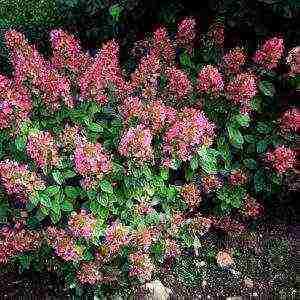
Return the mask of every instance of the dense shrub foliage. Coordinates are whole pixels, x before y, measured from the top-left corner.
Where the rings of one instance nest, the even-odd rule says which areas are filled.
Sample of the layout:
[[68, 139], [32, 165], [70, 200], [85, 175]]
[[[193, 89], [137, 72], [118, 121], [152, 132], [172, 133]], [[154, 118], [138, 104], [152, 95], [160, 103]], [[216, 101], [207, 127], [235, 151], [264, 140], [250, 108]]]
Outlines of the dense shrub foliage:
[[[24, 35], [14, 30], [6, 31], [5, 38], [14, 70], [13, 77], [0, 76], [0, 132], [1, 224], [0, 263], [19, 262], [23, 268], [33, 265], [37, 268], [47, 267], [63, 274], [70, 285], [90, 284], [104, 291], [108, 286], [129, 288], [136, 284], [152, 279], [165, 261], [176, 260], [185, 251], [194, 251], [199, 240], [213, 226], [223, 228], [233, 234], [240, 234], [247, 226], [247, 222], [261, 217], [264, 212], [264, 202], [272, 200], [272, 195], [280, 190], [282, 180], [295, 173], [296, 156], [295, 141], [299, 127], [299, 110], [292, 107], [282, 113], [276, 91], [277, 81], [284, 80], [275, 73], [286, 53], [283, 39], [274, 36], [258, 46], [258, 51], [249, 55], [242, 46], [225, 52], [222, 46], [224, 27], [217, 22], [202, 38], [205, 48], [195, 49], [196, 23], [193, 18], [185, 18], [178, 25], [177, 32], [170, 37], [165, 27], [158, 27], [149, 39], [137, 42], [133, 54], [138, 52], [138, 60], [132, 73], [128, 74], [119, 63], [119, 45], [117, 40], [110, 40], [103, 44], [94, 57], [83, 51], [75, 37], [60, 29], [52, 30], [50, 37], [53, 53], [49, 60], [45, 59], [34, 46], [29, 44]], [[286, 80], [294, 87], [299, 77], [299, 48], [291, 50], [285, 63], [291, 68]], [[229, 267], [233, 262], [233, 254], [224, 249], [212, 255], [220, 268]], [[230, 216], [232, 211], [239, 215], [244, 222], [236, 223]]]

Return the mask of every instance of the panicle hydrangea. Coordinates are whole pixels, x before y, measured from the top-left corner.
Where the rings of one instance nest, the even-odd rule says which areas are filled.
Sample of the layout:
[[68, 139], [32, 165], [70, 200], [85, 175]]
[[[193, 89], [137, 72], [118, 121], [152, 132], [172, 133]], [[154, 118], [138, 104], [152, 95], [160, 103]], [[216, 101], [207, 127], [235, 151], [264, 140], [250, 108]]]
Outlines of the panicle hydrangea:
[[46, 231], [46, 236], [48, 243], [51, 247], [55, 249], [55, 251], [56, 255], [60, 257], [66, 261], [78, 261], [80, 260], [83, 253], [83, 248], [76, 245], [76, 243], [75, 239], [70, 236], [65, 230], [56, 228], [54, 227], [48, 227]]
[[112, 163], [110, 158], [103, 147], [100, 143], [93, 144], [87, 141], [83, 140], [77, 144], [74, 155], [75, 168], [78, 173], [84, 176], [90, 176], [88, 175], [94, 176], [100, 180], [104, 175], [112, 170]]
[[223, 24], [219, 22], [215, 22], [214, 24], [210, 26], [209, 30], [207, 35], [208, 35], [209, 40], [218, 47], [223, 47], [224, 43], [224, 31], [225, 29], [224, 24]]
[[283, 134], [287, 133], [291, 131], [294, 132], [298, 132], [300, 128], [300, 111], [298, 108], [294, 107], [287, 110], [282, 114], [280, 121], [280, 129]]
[[142, 163], [148, 160], [153, 160], [153, 150], [151, 145], [153, 137], [151, 131], [145, 125], [141, 124], [134, 128], [130, 128], [126, 131], [124, 133], [119, 144], [119, 152], [121, 155], [135, 159]]
[[[161, 69], [159, 56], [155, 51], [151, 50], [147, 56], [142, 58], [136, 70], [131, 75], [131, 82], [134, 89], [141, 87], [143, 87], [144, 92], [143, 94], [145, 98], [155, 97], [157, 92], [158, 79], [161, 73]], [[149, 94], [147, 97], [147, 93]]]
[[201, 179], [203, 189], [205, 193], [209, 193], [214, 191], [219, 188], [222, 187], [223, 183], [221, 179], [216, 175], [215, 174], [211, 174], [209, 175], [203, 176]]
[[164, 138], [164, 144], [163, 148], [165, 155], [170, 155], [175, 154], [180, 160], [185, 161], [190, 160], [193, 154], [197, 149], [199, 145], [206, 143], [210, 144], [215, 134], [215, 124], [210, 122], [206, 117], [203, 112], [197, 110], [192, 108], [184, 108], [178, 115], [177, 119], [170, 129], [165, 133]]
[[92, 214], [88, 214], [85, 210], [81, 209], [80, 213], [72, 212], [70, 217], [68, 221], [68, 226], [74, 236], [79, 237], [83, 237], [88, 239], [92, 237], [94, 232], [94, 230], [97, 224], [97, 220]]
[[143, 229], [136, 230], [133, 234], [132, 239], [133, 237], [133, 241], [137, 247], [141, 247], [144, 251], [148, 250], [153, 243], [158, 239], [159, 234], [160, 234], [158, 229], [156, 228], [141, 228]]
[[233, 259], [231, 255], [228, 251], [219, 251], [216, 257], [217, 262], [219, 266], [223, 267], [227, 267], [232, 265], [234, 263]]
[[248, 178], [246, 174], [241, 170], [239, 169], [235, 169], [237, 170], [233, 170], [229, 176], [229, 182], [230, 184], [235, 186], [237, 185], [241, 185], [245, 184], [248, 180]]
[[26, 151], [29, 157], [31, 157], [36, 162], [39, 167], [53, 166], [57, 166], [59, 163], [58, 147], [50, 133], [46, 131], [40, 131], [42, 132], [33, 133], [28, 137], [28, 141], [26, 147]]
[[154, 264], [152, 263], [151, 259], [148, 254], [143, 252], [144, 251], [138, 251], [138, 252], [130, 254], [129, 256], [131, 264], [131, 266], [129, 270], [129, 276], [137, 276], [139, 279], [147, 281], [151, 279], [152, 273], [154, 272], [155, 268]]
[[167, 65], [171, 65], [175, 63], [175, 57], [176, 55], [175, 48], [168, 36], [168, 34], [165, 28], [164, 27], [160, 27], [155, 31], [153, 35], [154, 45], [154, 51], [156, 51], [162, 57], [163, 61], [167, 63]]
[[181, 100], [189, 95], [189, 94], [192, 90], [192, 86], [190, 81], [188, 78], [187, 74], [183, 71], [175, 67], [169, 67], [165, 69], [165, 74], [168, 80], [168, 85], [166, 86], [166, 90], [176, 98], [179, 100]]
[[176, 234], [179, 229], [185, 222], [184, 214], [180, 212], [174, 212], [171, 216], [170, 223], [171, 227], [171, 231]]
[[58, 109], [60, 105], [58, 101], [62, 98], [67, 106], [72, 108], [74, 104], [70, 89], [70, 81], [65, 77], [58, 73], [53, 66], [42, 57], [34, 47], [29, 45], [24, 35], [14, 30], [11, 30], [6, 32], [5, 36], [8, 48], [12, 51], [12, 62], [15, 70], [14, 72], [15, 80], [18, 86], [21, 86], [26, 79], [30, 78], [33, 86], [38, 88], [43, 94], [43, 100], [48, 106], [54, 110]]
[[110, 255], [115, 253], [118, 252], [121, 247], [127, 245], [130, 241], [129, 233], [129, 229], [125, 226], [120, 223], [120, 222], [116, 221], [107, 229], [105, 238], [105, 242], [109, 248]]
[[279, 146], [277, 146], [275, 150], [272, 152], [270, 151], [266, 153], [266, 159], [276, 171], [280, 174], [282, 174], [293, 168], [296, 163], [296, 154], [292, 149], [288, 148], [283, 145]]
[[247, 194], [244, 200], [244, 202], [241, 210], [246, 217], [249, 217], [255, 219], [259, 217], [263, 214], [264, 210], [264, 207], [259, 203], [258, 203], [256, 199]]
[[102, 282], [103, 278], [103, 274], [100, 271], [100, 265], [98, 261], [92, 261], [90, 262], [84, 262], [80, 264], [80, 267], [76, 274], [76, 276], [80, 283], [85, 284], [89, 284], [94, 285], [94, 284]]
[[79, 125], [76, 125], [72, 126], [68, 124], [66, 124], [63, 131], [59, 136], [60, 142], [61, 140], [61, 145], [63, 146], [64, 150], [68, 151], [75, 150], [76, 144], [80, 142], [80, 133], [81, 129]]
[[130, 96], [126, 98], [122, 106], [121, 106], [119, 110], [121, 114], [126, 121], [132, 117], [137, 116], [137, 117], [141, 115], [143, 112], [143, 106], [142, 102], [139, 97], [135, 96]]
[[93, 62], [80, 77], [78, 84], [79, 84], [81, 95], [83, 99], [87, 99], [91, 98], [101, 104], [108, 103], [108, 98], [106, 94], [106, 89], [112, 85], [116, 88], [116, 92], [118, 92], [121, 96], [126, 95], [131, 89], [130, 85], [126, 83], [122, 76], [122, 72], [119, 63], [119, 45], [115, 40], [111, 40], [104, 45], [96, 56]]
[[217, 68], [216, 68], [211, 65], [206, 65], [206, 66], [202, 68], [198, 75], [198, 90], [201, 92], [218, 94], [222, 91], [224, 87], [224, 83], [222, 77]]
[[53, 52], [52, 63], [57, 69], [63, 69], [66, 67], [75, 73], [82, 73], [89, 63], [91, 63], [91, 58], [86, 54], [82, 52], [79, 44], [75, 37], [60, 29], [56, 29], [51, 31], [50, 38], [52, 45]]
[[5, 264], [12, 258], [25, 252], [35, 250], [39, 248], [41, 243], [42, 237], [40, 233], [35, 231], [31, 231], [26, 229], [18, 228], [18, 226], [14, 228], [8, 226], [4, 226], [0, 231], [0, 264]]
[[254, 57], [254, 61], [258, 64], [261, 65], [267, 69], [272, 69], [276, 67], [278, 62], [280, 59], [284, 51], [284, 43], [283, 39], [282, 39], [275, 37], [274, 38], [267, 40], [263, 45], [261, 49], [257, 50]]
[[289, 65], [290, 69], [289, 75], [292, 76], [294, 76], [300, 73], [300, 46], [299, 46], [290, 50], [286, 59], [287, 64]]
[[8, 194], [23, 194], [27, 196], [31, 196], [35, 194], [39, 190], [45, 189], [45, 182], [40, 179], [35, 172], [31, 172], [26, 164], [19, 164], [18, 162], [7, 159], [0, 162], [0, 174], [1, 180]]
[[197, 184], [191, 183], [190, 184], [186, 184], [182, 187], [181, 191], [181, 195], [184, 200], [188, 206], [189, 208], [193, 208], [197, 206], [200, 202], [202, 199], [201, 194], [199, 190], [196, 185]]
[[249, 73], [241, 73], [236, 76], [227, 86], [226, 90], [228, 98], [234, 103], [242, 106], [246, 106], [249, 105], [251, 99], [256, 95], [257, 91], [256, 78], [253, 74]]
[[228, 234], [232, 236], [237, 235], [239, 235], [245, 232], [246, 228], [247, 227], [243, 224], [235, 220], [228, 216], [224, 216], [226, 217], [221, 217], [219, 218], [215, 217], [214, 219], [213, 226], [216, 228], [223, 230]]
[[145, 124], [154, 134], [158, 132], [162, 129], [164, 128], [164, 126], [172, 124], [176, 119], [176, 110], [173, 108], [169, 106], [165, 105], [160, 101], [156, 100], [157, 101], [151, 101], [145, 106], [142, 114], [142, 118], [143, 124]]
[[234, 74], [239, 73], [241, 69], [241, 65], [242, 66], [245, 64], [246, 60], [246, 56], [243, 49], [238, 47], [231, 50], [227, 54], [223, 56], [223, 60], [225, 67], [228, 71], [229, 73]]
[[198, 217], [194, 218], [193, 218], [189, 224], [189, 228], [191, 229], [193, 233], [202, 235], [208, 232], [211, 227], [213, 223], [213, 218], [209, 217], [196, 216]]
[[196, 28], [195, 30], [196, 24], [196, 20], [193, 18], [184, 18], [178, 25], [178, 27], [176, 37], [176, 41], [178, 46], [184, 48], [188, 51], [189, 54], [191, 54], [193, 49], [195, 37], [196, 37]]
[[182, 251], [181, 250], [180, 246], [179, 246], [177, 241], [173, 239], [167, 238], [165, 241], [165, 249], [164, 258], [177, 257], [181, 254]]

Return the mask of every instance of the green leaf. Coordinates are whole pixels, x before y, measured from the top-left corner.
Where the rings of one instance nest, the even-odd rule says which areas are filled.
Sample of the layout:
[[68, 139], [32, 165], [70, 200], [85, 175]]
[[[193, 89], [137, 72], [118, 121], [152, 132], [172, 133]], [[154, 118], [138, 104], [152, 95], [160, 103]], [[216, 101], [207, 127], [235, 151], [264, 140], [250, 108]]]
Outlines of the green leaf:
[[108, 180], [102, 180], [100, 183], [100, 187], [102, 191], [109, 193], [113, 193], [113, 188], [111, 184]]
[[191, 168], [193, 171], [197, 169], [198, 167], [198, 160], [196, 155], [194, 155], [191, 160], [190, 163]]
[[203, 147], [198, 150], [199, 158], [199, 164], [204, 171], [208, 173], [208, 174], [217, 172], [219, 170], [217, 158], [220, 154], [219, 151], [216, 150], [211, 148]]
[[73, 205], [72, 203], [66, 200], [64, 200], [61, 204], [60, 206], [63, 211], [72, 211], [74, 210]]
[[54, 224], [58, 223], [61, 217], [61, 211], [59, 210], [55, 211], [57, 212], [52, 211], [50, 215], [50, 217], [52, 221]]
[[228, 132], [229, 136], [230, 143], [236, 147], [241, 149], [244, 142], [244, 141], [243, 137], [239, 130], [235, 128], [228, 126], [230, 127], [227, 127]]
[[60, 185], [64, 182], [64, 178], [61, 172], [57, 170], [55, 171], [53, 171], [52, 174], [53, 177], [56, 182]]
[[248, 127], [251, 120], [250, 121], [250, 117], [249, 115], [245, 115], [239, 114], [235, 116], [235, 119], [238, 124], [243, 127]]
[[180, 57], [180, 64], [186, 67], [191, 67], [192, 65], [192, 63], [190, 57], [187, 53], [188, 52], [185, 52], [181, 54]]
[[265, 188], [266, 182], [265, 173], [263, 169], [260, 169], [255, 173], [254, 178], [254, 187], [256, 192], [260, 192], [264, 190]]
[[262, 153], [267, 149], [268, 145], [268, 141], [266, 140], [261, 140], [259, 141], [258, 142], [256, 148], [258, 153]]
[[245, 166], [250, 169], [255, 169], [257, 168], [257, 164], [255, 160], [253, 159], [246, 159], [243, 161]]
[[77, 176], [76, 172], [75, 172], [72, 170], [65, 170], [63, 173], [65, 179], [69, 179], [74, 177]]
[[256, 141], [256, 137], [253, 135], [244, 135], [244, 140], [248, 143], [255, 143]]
[[269, 133], [271, 132], [273, 127], [272, 124], [267, 124], [263, 122], [258, 122], [256, 127], [258, 132], [265, 134]]
[[169, 178], [169, 169], [161, 169], [160, 171], [160, 175], [164, 180], [168, 180]]
[[266, 81], [261, 81], [259, 84], [259, 89], [263, 95], [270, 97], [273, 97], [275, 93], [275, 89], [274, 85], [270, 82]]
[[20, 151], [23, 151], [25, 149], [26, 145], [27, 138], [23, 136], [20, 136], [15, 139], [15, 144], [16, 148]]
[[251, 108], [256, 111], [259, 112], [263, 111], [262, 110], [262, 98], [258, 96], [254, 97], [253, 97], [251, 101]]
[[60, 187], [58, 186], [48, 186], [45, 191], [49, 194], [48, 195], [52, 196], [58, 194], [60, 190]]
[[88, 129], [94, 132], [101, 133], [103, 132], [103, 128], [102, 125], [95, 123], [91, 123], [90, 125], [89, 123]]
[[53, 207], [52, 206], [52, 202], [49, 196], [43, 193], [40, 193], [39, 195], [40, 203], [46, 207], [49, 208]]
[[72, 199], [76, 199], [80, 194], [80, 190], [76, 187], [70, 186], [66, 186], [64, 190], [66, 195], [70, 198]]

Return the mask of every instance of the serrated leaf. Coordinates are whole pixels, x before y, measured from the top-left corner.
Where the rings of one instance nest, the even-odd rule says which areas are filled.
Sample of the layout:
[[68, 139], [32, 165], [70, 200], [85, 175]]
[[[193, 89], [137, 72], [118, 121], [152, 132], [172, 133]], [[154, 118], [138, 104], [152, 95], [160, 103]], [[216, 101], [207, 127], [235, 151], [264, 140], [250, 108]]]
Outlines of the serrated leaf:
[[236, 122], [241, 126], [244, 127], [248, 127], [251, 120], [249, 115], [245, 115], [239, 114], [240, 115], [236, 115], [235, 118]]
[[89, 123], [88, 129], [92, 131], [93, 132], [101, 133], [103, 132], [103, 128], [102, 125], [95, 123], [91, 123], [90, 125]]
[[108, 180], [103, 180], [101, 181], [100, 182], [100, 187], [102, 191], [109, 193], [113, 193], [113, 188], [111, 184]]
[[49, 208], [51, 208], [52, 204], [51, 198], [47, 195], [43, 193], [39, 194], [40, 203], [46, 207]]
[[60, 185], [64, 182], [64, 178], [61, 172], [57, 170], [56, 170], [52, 172], [53, 179]]
[[60, 187], [58, 186], [48, 186], [45, 191], [51, 196], [58, 194], [60, 190]]
[[161, 169], [160, 171], [160, 175], [164, 180], [168, 180], [169, 178], [169, 170], [167, 169]]

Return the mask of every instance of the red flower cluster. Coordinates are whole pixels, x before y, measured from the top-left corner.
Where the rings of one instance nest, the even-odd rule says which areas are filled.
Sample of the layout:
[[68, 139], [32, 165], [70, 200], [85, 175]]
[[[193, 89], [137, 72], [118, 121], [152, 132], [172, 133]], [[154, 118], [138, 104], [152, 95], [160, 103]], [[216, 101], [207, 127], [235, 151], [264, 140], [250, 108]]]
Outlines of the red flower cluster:
[[98, 261], [94, 261], [90, 262], [84, 262], [80, 264], [80, 268], [77, 273], [76, 276], [80, 283], [85, 284], [87, 283], [92, 285], [103, 281], [103, 276], [99, 269], [100, 269], [100, 265]]
[[254, 57], [254, 61], [258, 64], [268, 69], [271, 69], [276, 67], [278, 62], [280, 59], [284, 51], [284, 40], [276, 37], [266, 41], [260, 50], [257, 50]]
[[36, 161], [37, 165], [42, 168], [48, 166], [57, 166], [59, 163], [58, 147], [50, 133], [46, 131], [40, 131], [42, 132], [33, 133], [29, 136], [26, 148], [27, 153], [32, 159]]
[[130, 128], [126, 131], [124, 133], [121, 139], [119, 146], [119, 153], [124, 156], [133, 158], [141, 162], [153, 159], [153, 150], [151, 145], [153, 137], [151, 131], [142, 124], [141, 124], [134, 128]]
[[241, 48], [238, 47], [231, 50], [227, 54], [223, 56], [223, 60], [225, 67], [228, 71], [230, 73], [235, 74], [240, 72], [241, 66], [243, 66], [244, 65], [246, 60], [246, 56], [242, 48]]
[[38, 232], [34, 232], [29, 230], [17, 228], [11, 228], [5, 225], [0, 231], [0, 264], [5, 264], [12, 258], [25, 252], [35, 250], [40, 247], [42, 235]]
[[200, 202], [202, 198], [199, 190], [196, 185], [197, 184], [191, 183], [190, 184], [186, 184], [182, 187], [181, 191], [181, 195], [184, 200], [188, 206], [191, 209], [197, 206]]
[[0, 162], [0, 174], [1, 180], [8, 194], [19, 194], [28, 196], [32, 196], [36, 194], [37, 190], [41, 190], [45, 188], [45, 183], [38, 177], [36, 173], [29, 170], [28, 166], [24, 164], [20, 164], [15, 161], [12, 161], [8, 159]]
[[291, 131], [296, 132], [298, 132], [300, 128], [300, 110], [297, 108], [291, 108], [283, 113], [280, 120], [280, 129], [283, 134], [284, 134]]
[[186, 49], [189, 53], [190, 54], [192, 53], [194, 41], [196, 36], [196, 32], [195, 28], [196, 26], [196, 22], [194, 18], [185, 18], [178, 24], [178, 28], [176, 37], [176, 41], [178, 46]]
[[148, 254], [143, 252], [144, 251], [139, 251], [137, 252], [129, 255], [131, 263], [131, 266], [129, 272], [129, 276], [136, 276], [141, 279], [146, 281], [151, 279], [152, 274], [155, 269], [155, 267], [150, 258]]
[[68, 221], [68, 226], [74, 236], [79, 237], [84, 237], [88, 239], [92, 237], [93, 236], [94, 230], [97, 224], [97, 219], [91, 214], [87, 214], [86, 210], [81, 210], [80, 213], [72, 212], [70, 217]]
[[84, 250], [76, 245], [76, 241], [64, 230], [53, 227], [48, 227], [46, 231], [46, 237], [48, 242], [51, 247], [55, 249], [55, 251], [56, 255], [60, 257], [66, 261], [79, 261], [81, 258]]
[[287, 172], [289, 169], [293, 168], [296, 162], [296, 153], [291, 149], [284, 146], [279, 146], [272, 152], [267, 152], [266, 155], [266, 159], [276, 171], [280, 174]]
[[248, 179], [248, 178], [245, 173], [241, 170], [237, 169], [237, 170], [232, 171], [228, 178], [229, 180], [230, 185], [242, 185], [246, 183]]
[[74, 155], [75, 156], [74, 161], [75, 159], [75, 167], [78, 173], [84, 176], [96, 176], [96, 178], [101, 179], [104, 175], [112, 170], [112, 163], [109, 156], [107, 155], [105, 150], [100, 143], [93, 144], [83, 140], [77, 144]]
[[198, 75], [198, 90], [201, 92], [217, 94], [217, 95], [222, 91], [224, 87], [224, 83], [222, 77], [217, 68], [214, 67], [210, 65], [206, 65], [206, 66], [202, 68], [202, 69]]
[[209, 122], [204, 113], [192, 108], [185, 108], [178, 114], [177, 119], [170, 129], [165, 133], [164, 138], [164, 151], [169, 157], [173, 153], [181, 160], [186, 161], [191, 159], [193, 154], [197, 149], [199, 145], [208, 143], [209, 145], [214, 137], [215, 131], [215, 127], [214, 123]]
[[224, 31], [225, 29], [224, 24], [223, 24], [219, 22], [215, 22], [212, 26], [211, 25], [208, 32], [208, 36], [211, 42], [214, 44], [219, 47], [223, 47], [224, 43]]
[[205, 193], [209, 193], [214, 191], [219, 188], [222, 187], [223, 183], [222, 183], [221, 179], [219, 179], [217, 175], [213, 174], [211, 174], [209, 175], [203, 176], [201, 179], [203, 188]]
[[243, 212], [246, 217], [254, 218], [255, 219], [262, 215], [264, 211], [264, 209], [262, 205], [258, 203], [256, 199], [255, 199], [249, 195], [247, 195], [244, 201], [244, 203], [242, 209]]

